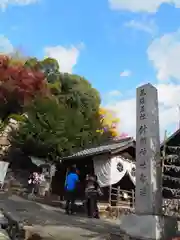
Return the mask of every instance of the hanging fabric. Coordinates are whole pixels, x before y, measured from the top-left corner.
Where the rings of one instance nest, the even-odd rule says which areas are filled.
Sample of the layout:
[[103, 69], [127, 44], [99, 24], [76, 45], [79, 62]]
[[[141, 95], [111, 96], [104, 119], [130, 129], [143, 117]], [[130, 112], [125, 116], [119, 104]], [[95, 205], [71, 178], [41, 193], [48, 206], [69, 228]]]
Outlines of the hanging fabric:
[[94, 165], [94, 170], [96, 175], [97, 175], [100, 186], [103, 187], [115, 184], [118, 183], [127, 173], [130, 177], [131, 181], [135, 184], [135, 164], [130, 161], [123, 158], [119, 156], [108, 159], [108, 157], [106, 156], [96, 156], [98, 157], [94, 157], [93, 161]]
[[110, 185], [111, 179], [110, 180], [111, 174], [111, 160], [107, 158], [106, 158], [103, 156], [97, 156], [99, 157], [94, 157], [93, 161], [94, 167], [94, 171], [98, 179], [99, 184], [101, 187], [105, 187]]

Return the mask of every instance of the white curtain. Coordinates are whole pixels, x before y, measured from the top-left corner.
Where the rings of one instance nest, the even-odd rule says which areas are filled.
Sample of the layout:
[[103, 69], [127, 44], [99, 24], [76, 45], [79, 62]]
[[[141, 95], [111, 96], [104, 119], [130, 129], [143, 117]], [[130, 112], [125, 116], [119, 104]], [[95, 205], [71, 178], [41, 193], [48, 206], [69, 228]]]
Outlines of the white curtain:
[[100, 186], [103, 187], [115, 184], [119, 182], [124, 176], [125, 174], [129, 174], [130, 178], [135, 185], [135, 164], [128, 160], [124, 159], [121, 157], [120, 156], [111, 158], [112, 159], [108, 159], [108, 157], [102, 156], [98, 156], [93, 159], [94, 165], [94, 170], [96, 175], [97, 175]]
[[30, 156], [32, 163], [38, 166], [42, 165], [46, 163], [44, 159], [44, 161], [41, 159], [31, 156]]
[[9, 164], [8, 162], [0, 161], [0, 183], [3, 184], [4, 184], [4, 180], [6, 175]]
[[101, 187], [103, 187], [108, 186], [111, 181], [110, 179], [111, 177], [111, 160], [107, 158], [106, 158], [103, 156], [97, 156], [99, 157], [94, 157], [93, 161], [94, 165], [94, 171], [97, 176], [98, 180], [99, 183]]
[[136, 178], [136, 167], [134, 163], [130, 163], [129, 166], [129, 168], [128, 173], [131, 179], [135, 186]]
[[[109, 184], [110, 185], [116, 184], [117, 183], [123, 178], [127, 171], [127, 169], [126, 162], [121, 159], [123, 158], [117, 157], [113, 157], [115, 158], [111, 158], [111, 180]], [[120, 169], [121, 167], [121, 171], [118, 170], [118, 165]]]

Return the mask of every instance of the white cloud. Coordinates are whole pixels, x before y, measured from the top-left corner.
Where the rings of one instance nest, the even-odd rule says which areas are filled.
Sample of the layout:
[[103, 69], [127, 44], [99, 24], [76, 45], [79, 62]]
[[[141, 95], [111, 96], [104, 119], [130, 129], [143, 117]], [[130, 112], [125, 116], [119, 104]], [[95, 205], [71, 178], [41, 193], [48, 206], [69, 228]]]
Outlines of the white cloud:
[[44, 50], [46, 56], [49, 57], [54, 58], [59, 62], [60, 68], [61, 71], [64, 72], [72, 73], [73, 68], [77, 63], [80, 52], [84, 46], [84, 44], [82, 43], [77, 46], [72, 46], [68, 48], [58, 45], [59, 46], [54, 46], [46, 47]]
[[180, 1], [178, 0], [108, 0], [110, 5], [111, 9], [116, 10], [125, 10], [135, 12], [145, 12], [154, 13], [158, 11], [159, 7], [163, 4], [172, 4], [176, 7], [179, 8], [180, 6]]
[[130, 70], [124, 70], [124, 71], [120, 73], [120, 77], [128, 77], [132, 74]]
[[0, 35], [0, 54], [5, 53], [5, 54], [9, 54], [13, 52], [14, 50], [13, 46], [8, 38], [7, 39], [4, 35]]
[[180, 104], [180, 85], [178, 84], [168, 83], [170, 84], [157, 84], [157, 86], [156, 86], [158, 90], [159, 98], [159, 102], [165, 106], [166, 107], [173, 107], [173, 108], [177, 106], [177, 104]]
[[[159, 102], [160, 131], [161, 139], [163, 139], [164, 133], [165, 130], [169, 127], [173, 125], [174, 127], [178, 126], [179, 115], [178, 110], [178, 105], [180, 102], [180, 85], [165, 83], [167, 84], [157, 84], [156, 86], [158, 90]], [[133, 98], [118, 101], [112, 105], [105, 106], [116, 112], [118, 117], [120, 118], [119, 130], [121, 133], [124, 132], [132, 136], [136, 137], [136, 101], [135, 97], [131, 97]]]
[[[162, 140], [164, 135], [164, 131], [174, 128], [175, 131], [178, 127], [178, 123], [180, 115], [178, 111], [178, 106], [180, 103], [180, 84], [177, 80], [176, 83], [172, 81], [173, 79], [180, 80], [180, 70], [179, 66], [180, 58], [180, 29], [177, 32], [166, 34], [161, 37], [154, 39], [148, 48], [147, 53], [149, 59], [152, 63], [157, 72], [157, 79], [162, 81], [157, 82], [156, 86], [158, 90], [159, 102], [160, 134]], [[110, 108], [116, 111], [120, 119], [120, 123], [119, 128], [120, 132], [125, 132], [135, 137], [136, 117], [136, 100], [134, 96], [130, 99], [125, 99], [109, 105]], [[163, 82], [162, 80], [168, 80]]]
[[125, 23], [125, 26], [131, 28], [141, 31], [145, 32], [151, 35], [152, 35], [156, 34], [157, 30], [157, 27], [153, 19], [149, 20], [150, 21], [144, 20], [140, 21], [132, 20], [130, 21]]
[[170, 78], [174, 78], [180, 80], [180, 69], [179, 65], [180, 59], [180, 30], [177, 31], [177, 32], [166, 34], [161, 37], [154, 40], [149, 47], [147, 51], [148, 57], [149, 59], [152, 63], [154, 67], [157, 71], [157, 76], [158, 80], [167, 80]]
[[20, 6], [32, 4], [37, 2], [40, 0], [0, 0], [0, 7], [3, 11], [4, 10], [6, 9], [8, 5], [22, 5]]
[[111, 91], [107, 94], [111, 97], [116, 97], [121, 95], [121, 92], [117, 90], [113, 90]]

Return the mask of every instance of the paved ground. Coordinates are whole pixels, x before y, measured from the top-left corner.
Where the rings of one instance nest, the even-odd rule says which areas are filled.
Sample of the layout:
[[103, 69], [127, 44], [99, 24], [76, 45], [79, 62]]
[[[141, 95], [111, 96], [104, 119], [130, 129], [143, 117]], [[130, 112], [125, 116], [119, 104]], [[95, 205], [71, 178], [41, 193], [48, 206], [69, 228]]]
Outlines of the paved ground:
[[[116, 234], [120, 232], [119, 226], [119, 222], [113, 223], [104, 220], [90, 219], [83, 217], [73, 216], [69, 216], [65, 215], [63, 210], [45, 205], [26, 200], [20, 197], [16, 196], [8, 196], [5, 194], [0, 194], [0, 209], [2, 209], [23, 225], [31, 231], [33, 227], [33, 231], [41, 233], [45, 237], [51, 237], [51, 239], [56, 239], [60, 240], [71, 239], [77, 240], [90, 239], [109, 239], [104, 237], [109, 235], [110, 232]], [[96, 238], [100, 236], [102, 238]]]
[[[35, 233], [39, 234], [42, 238], [40, 239], [53, 240], [84, 240], [88, 239], [105, 240], [111, 239], [112, 240], [116, 240], [125, 239], [118, 236], [120, 232], [120, 220], [113, 221], [109, 221], [93, 219], [89, 219], [84, 217], [76, 216], [69, 216], [65, 215], [63, 210], [59, 208], [53, 207], [38, 203], [28, 200], [22, 198], [14, 195], [10, 196], [0, 193], [0, 209], [12, 216], [12, 218], [18, 222], [23, 224], [24, 228], [30, 233]], [[3, 215], [0, 214], [0, 223], [4, 222], [3, 221]], [[0, 239], [7, 239], [6, 237], [2, 238], [0, 233]], [[116, 235], [116, 237], [114, 236], [110, 238], [110, 234]]]

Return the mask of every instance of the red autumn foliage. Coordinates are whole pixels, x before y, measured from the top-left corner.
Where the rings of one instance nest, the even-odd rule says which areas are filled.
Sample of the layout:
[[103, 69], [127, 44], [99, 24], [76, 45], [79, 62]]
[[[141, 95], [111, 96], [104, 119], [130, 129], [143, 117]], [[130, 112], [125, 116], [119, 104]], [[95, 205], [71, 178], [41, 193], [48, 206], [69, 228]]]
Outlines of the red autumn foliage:
[[45, 77], [43, 73], [37, 70], [28, 68], [23, 65], [18, 65], [14, 66], [10, 64], [10, 58], [6, 56], [2, 55], [0, 55], [0, 102], [1, 106], [4, 104], [9, 106], [10, 110], [6, 109], [8, 113], [17, 113], [16, 109], [13, 110], [9, 105], [13, 102], [14, 106], [19, 106], [19, 108], [30, 102], [34, 97], [38, 95], [43, 95], [41, 96], [47, 95], [48, 90], [47, 87], [47, 83]]

